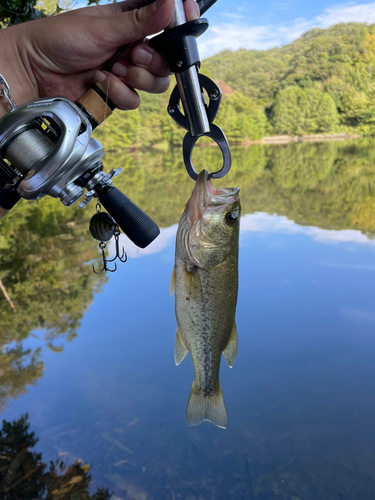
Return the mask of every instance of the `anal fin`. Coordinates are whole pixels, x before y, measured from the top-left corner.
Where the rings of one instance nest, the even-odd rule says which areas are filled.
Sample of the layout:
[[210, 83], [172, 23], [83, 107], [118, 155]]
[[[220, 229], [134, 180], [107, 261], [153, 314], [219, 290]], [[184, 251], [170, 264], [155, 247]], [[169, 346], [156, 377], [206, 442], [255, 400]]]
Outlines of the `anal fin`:
[[226, 361], [229, 367], [232, 368], [236, 358], [238, 349], [238, 339], [236, 327], [235, 323], [234, 322], [233, 326], [228, 343], [226, 347], [223, 352]]
[[185, 357], [188, 351], [184, 344], [180, 333], [177, 327], [177, 330], [175, 342], [174, 354], [175, 362], [175, 363], [177, 367], [182, 361]]

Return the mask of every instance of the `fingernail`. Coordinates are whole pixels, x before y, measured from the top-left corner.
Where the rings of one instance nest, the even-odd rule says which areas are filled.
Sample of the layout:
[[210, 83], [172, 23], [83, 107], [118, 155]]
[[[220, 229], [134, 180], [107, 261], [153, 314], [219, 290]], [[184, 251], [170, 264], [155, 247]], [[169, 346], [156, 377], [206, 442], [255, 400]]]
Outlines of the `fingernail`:
[[137, 47], [134, 51], [132, 55], [133, 62], [134, 62], [141, 65], [148, 65], [152, 62], [153, 55], [150, 50], [148, 50], [142, 47]]
[[96, 71], [94, 75], [94, 81], [100, 83], [104, 82], [105, 78], [106, 80], [106, 76], [103, 72], [99, 71]]
[[117, 76], [121, 77], [125, 77], [127, 75], [128, 71], [127, 67], [124, 65], [120, 63], [115, 63], [115, 64], [112, 69], [114, 74]]

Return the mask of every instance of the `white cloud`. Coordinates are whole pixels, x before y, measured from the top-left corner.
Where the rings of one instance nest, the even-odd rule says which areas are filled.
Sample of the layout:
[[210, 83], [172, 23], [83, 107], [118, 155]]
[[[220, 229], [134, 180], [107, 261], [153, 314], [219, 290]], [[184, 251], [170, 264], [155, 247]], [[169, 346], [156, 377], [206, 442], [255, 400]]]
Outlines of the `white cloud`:
[[[301, 226], [284, 216], [272, 215], [266, 213], [256, 212], [257, 213], [242, 215], [241, 222], [241, 234], [248, 232], [280, 233], [293, 235], [296, 234], [303, 234], [316, 241], [328, 244], [343, 243], [350, 243], [373, 246], [375, 249], [375, 242], [359, 231], [353, 230], [329, 230], [308, 226]], [[120, 248], [124, 247], [128, 256], [132, 258], [136, 258], [161, 252], [168, 246], [175, 244], [175, 237], [177, 230], [177, 224], [166, 228], [161, 228], [160, 234], [149, 246], [144, 249], [139, 248], [133, 243], [123, 234], [120, 235]], [[113, 257], [115, 252], [115, 245], [114, 238], [108, 243], [109, 255]], [[326, 263], [322, 262], [321, 265], [335, 267], [335, 264]], [[370, 270], [374, 272], [375, 268], [364, 267], [363, 270]], [[355, 269], [362, 269], [362, 266], [356, 266]]]
[[[174, 244], [175, 236], [177, 229], [177, 224], [166, 228], [160, 228], [160, 235], [147, 247], [143, 249], [136, 246], [125, 234], [121, 233], [119, 241], [120, 250], [123, 246], [125, 250], [128, 257], [135, 258], [160, 252], [170, 244]], [[115, 242], [113, 237], [112, 240], [108, 243], [108, 247], [110, 256], [113, 256], [115, 253]]]
[[[219, 13], [219, 15], [234, 21], [226, 22], [210, 23], [210, 28], [200, 37], [198, 42], [199, 52], [202, 59], [212, 56], [226, 49], [235, 51], [241, 48], [260, 50], [265, 50], [292, 42], [305, 32], [315, 27], [326, 28], [336, 23], [348, 22], [375, 23], [375, 2], [358, 4], [351, 2], [334, 5], [326, 9], [319, 15], [311, 19], [297, 18], [288, 23], [282, 23], [274, 25], [252, 25], [246, 22], [248, 18], [248, 7], [237, 7], [235, 11]], [[84, 0], [79, 0], [74, 3], [75, 8], [86, 6]], [[276, 9], [285, 9], [289, 5], [281, 3]], [[110, 0], [102, 0], [100, 4], [105, 5]]]
[[[223, 24], [212, 26], [208, 32], [199, 39], [199, 51], [202, 59], [210, 56], [227, 49], [233, 50], [237, 50], [241, 48], [261, 50], [265, 50], [278, 44], [279, 39], [275, 38], [271, 28], [267, 26], [261, 26], [249, 27], [245, 25], [230, 23]], [[225, 32], [225, 38], [223, 35]]]
[[315, 27], [326, 28], [334, 24], [345, 22], [362, 22], [371, 23], [375, 22], [375, 2], [364, 4], [355, 4], [351, 3], [343, 4], [338, 4], [324, 10], [322, 14], [312, 19], [307, 20], [302, 18], [296, 19], [290, 22], [276, 25], [264, 25], [256, 26], [247, 24], [243, 21], [228, 23], [219, 23], [212, 25], [208, 31], [199, 39], [199, 49], [202, 59], [209, 57], [226, 49], [235, 50], [242, 48], [260, 50], [264, 50], [292, 42], [306, 31]]
[[365, 235], [359, 231], [350, 229], [342, 230], [328, 230], [310, 226], [301, 226], [284, 216], [272, 215], [255, 212], [257, 213], [244, 215], [241, 219], [241, 231], [249, 231], [274, 233], [295, 234], [304, 234], [310, 237], [314, 240], [324, 243], [350, 243], [363, 244], [375, 247], [375, 241], [370, 239]]
[[225, 18], [238, 19], [245, 19], [246, 17], [245, 15], [240, 13], [227, 12], [223, 12], [219, 14], [225, 17]]
[[325, 28], [337, 23], [348, 22], [353, 22], [370, 23], [375, 22], [375, 2], [371, 3], [365, 4], [339, 4], [326, 9], [323, 13], [315, 19], [319, 23], [319, 27]]

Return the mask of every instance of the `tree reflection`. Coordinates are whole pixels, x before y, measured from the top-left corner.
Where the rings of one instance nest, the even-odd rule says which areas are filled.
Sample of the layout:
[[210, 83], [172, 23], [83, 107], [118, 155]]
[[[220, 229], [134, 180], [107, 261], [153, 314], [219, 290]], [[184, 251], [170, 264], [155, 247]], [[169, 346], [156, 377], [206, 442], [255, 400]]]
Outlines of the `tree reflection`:
[[[90, 237], [88, 223], [93, 211], [90, 206], [83, 210], [75, 206], [66, 209], [57, 199], [45, 198], [37, 202], [20, 201], [0, 224], [0, 410], [9, 399], [25, 392], [28, 385], [35, 383], [44, 374], [40, 350], [27, 348], [24, 343], [30, 334], [40, 331], [46, 346], [57, 353], [63, 350], [62, 339], [70, 341], [75, 337], [81, 318], [92, 302], [94, 296], [106, 280], [105, 274], [95, 275], [88, 263], [98, 257], [96, 242]], [[215, 186], [240, 186], [243, 214], [259, 211], [284, 215], [299, 224], [329, 229], [358, 229], [372, 238], [375, 234], [375, 168], [375, 145], [370, 138], [358, 141], [287, 144], [278, 146], [254, 145], [246, 148], [232, 147], [233, 166], [226, 178], [213, 181]], [[163, 228], [177, 223], [195, 183], [186, 175], [180, 148], [160, 151], [152, 150], [107, 154], [105, 158], [105, 172], [120, 166], [125, 170], [116, 180], [116, 185], [147, 213]], [[218, 170], [223, 160], [218, 147], [198, 147], [194, 149], [193, 162], [196, 169]]]
[[42, 454], [32, 451], [38, 441], [34, 432], [29, 431], [30, 424], [27, 414], [12, 422], [3, 421], [2, 428], [0, 432], [0, 500], [24, 500], [29, 499], [50, 500], [58, 498], [60, 500], [109, 500], [111, 495], [107, 489], [100, 488], [92, 495], [88, 494], [91, 477], [89, 473], [90, 466], [79, 461], [68, 466], [58, 459], [54, 462], [50, 461], [49, 468], [42, 460]]
[[82, 316], [92, 302], [94, 295], [105, 281], [107, 277], [94, 275], [87, 261], [97, 258], [96, 246], [91, 237], [88, 230], [89, 211], [83, 211], [76, 208], [68, 209], [56, 200], [44, 199], [39, 202], [31, 202], [21, 201], [1, 222], [0, 247], [0, 278], [2, 287], [0, 297], [0, 411], [10, 397], [14, 398], [25, 392], [27, 386], [35, 383], [43, 373], [43, 365], [40, 348], [34, 349], [27, 348], [22, 344], [33, 331], [42, 330], [42, 339], [52, 351], [62, 351], [61, 339], [71, 341], [76, 335]]
[[[241, 187], [241, 202], [244, 215], [258, 211], [283, 215], [301, 225], [311, 225], [326, 229], [357, 229], [370, 236], [375, 235], [375, 220], [373, 209], [375, 205], [375, 142], [371, 139], [347, 141], [331, 141], [316, 143], [296, 143], [280, 145], [266, 145], [258, 144], [247, 147], [232, 147], [232, 169], [224, 179], [213, 180], [215, 187], [236, 186]], [[117, 185], [122, 189], [164, 228], [177, 223], [194, 185], [193, 181], [187, 176], [183, 163], [180, 148], [166, 151], [146, 151], [134, 154], [108, 154], [105, 160], [106, 169], [124, 167], [125, 173], [118, 177]], [[197, 171], [204, 169], [214, 171], [219, 169], [223, 161], [218, 147], [195, 147], [193, 154], [193, 163]]]
[[33, 351], [26, 349], [20, 343], [13, 347], [4, 347], [0, 355], [0, 375], [1, 379], [0, 388], [0, 410], [2, 410], [8, 400], [26, 392], [27, 385], [35, 384], [42, 375], [43, 371], [43, 364], [40, 360], [40, 348]]

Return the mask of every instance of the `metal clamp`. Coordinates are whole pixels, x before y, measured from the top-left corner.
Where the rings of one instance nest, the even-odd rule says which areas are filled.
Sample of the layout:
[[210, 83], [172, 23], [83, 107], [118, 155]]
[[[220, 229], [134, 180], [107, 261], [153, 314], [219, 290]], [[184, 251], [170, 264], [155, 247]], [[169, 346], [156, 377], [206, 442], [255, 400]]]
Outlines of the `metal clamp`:
[[[183, 0], [175, 0], [175, 6], [172, 27], [150, 40], [149, 44], [163, 54], [167, 61], [170, 69], [175, 74], [177, 85], [172, 93], [168, 107], [168, 113], [177, 124], [188, 131], [183, 142], [183, 156], [186, 169], [191, 178], [196, 180], [198, 175], [192, 164], [192, 150], [198, 138], [204, 136], [212, 138], [220, 147], [224, 159], [222, 168], [209, 176], [216, 178], [224, 177], [231, 167], [231, 157], [228, 143], [223, 131], [212, 123], [218, 111], [222, 94], [218, 86], [206, 76], [199, 74], [200, 60], [196, 39], [208, 28], [208, 20], [203, 18], [187, 22], [183, 4]], [[197, 0], [200, 11], [200, 15], [208, 10], [217, 0]], [[208, 107], [203, 90], [207, 92], [209, 99]], [[181, 112], [180, 103], [184, 112]]]
[[[214, 140], [218, 145], [221, 151], [223, 158], [223, 164], [221, 169], [217, 172], [209, 173], [209, 178], [222, 178], [228, 173], [231, 167], [231, 155], [229, 145], [224, 133], [217, 125], [211, 123], [211, 130], [204, 135]], [[196, 172], [192, 163], [192, 151], [199, 137], [192, 137], [188, 132], [183, 139], [183, 157], [186, 170], [191, 178], [196, 181], [199, 174]]]
[[195, 170], [192, 161], [192, 151], [199, 137], [206, 136], [214, 140], [218, 145], [222, 153], [223, 159], [223, 164], [221, 169], [216, 172], [210, 173], [210, 177], [215, 178], [220, 178], [225, 176], [229, 171], [231, 167], [231, 155], [229, 145], [224, 132], [216, 125], [212, 123], [217, 115], [221, 101], [222, 93], [220, 89], [211, 79], [204, 75], [198, 74], [200, 87], [205, 90], [209, 98], [209, 103], [206, 107], [207, 116], [209, 123], [209, 131], [202, 134], [192, 135], [189, 128], [189, 123], [185, 115], [181, 112], [180, 103], [181, 98], [178, 86], [175, 87], [171, 95], [168, 107], [168, 113], [175, 122], [184, 129], [189, 131], [185, 136], [183, 142], [183, 156], [185, 167], [189, 175], [193, 180], [197, 180], [198, 174]]
[[[209, 98], [209, 103], [206, 109], [207, 116], [209, 123], [213, 122], [218, 112], [221, 101], [222, 93], [219, 87], [211, 79], [204, 75], [199, 73], [198, 76], [200, 87], [206, 91]], [[187, 118], [182, 112], [179, 104], [181, 99], [180, 92], [178, 86], [175, 87], [170, 97], [169, 104], [167, 110], [172, 119], [181, 127], [189, 131], [189, 124]]]

